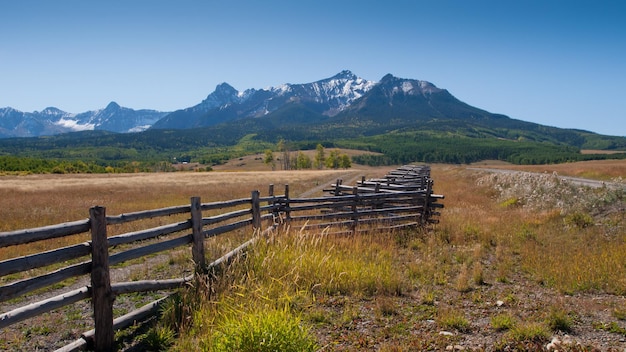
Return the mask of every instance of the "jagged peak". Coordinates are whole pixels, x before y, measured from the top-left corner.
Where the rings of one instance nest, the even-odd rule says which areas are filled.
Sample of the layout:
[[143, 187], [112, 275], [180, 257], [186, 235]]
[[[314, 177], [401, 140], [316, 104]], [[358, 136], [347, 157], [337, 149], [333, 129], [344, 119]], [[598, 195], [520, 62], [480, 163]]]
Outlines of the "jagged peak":
[[55, 107], [49, 106], [51, 107], [46, 107], [46, 108], [42, 110], [42, 112], [53, 111], [61, 111], [61, 110]]
[[20, 112], [20, 111], [11, 107], [7, 106], [8, 107], [4, 107], [0, 108], [0, 112], [1, 111], [5, 113], [12, 112], [16, 111], [14, 112]]
[[396, 77], [391, 74], [387, 74], [381, 79], [380, 84], [383, 86], [389, 87], [393, 87], [394, 92], [402, 91], [406, 94], [415, 94], [434, 93], [439, 92], [444, 90], [437, 87], [433, 84], [427, 81], [412, 79], [407, 79]]
[[329, 79], [341, 79], [356, 80], [358, 77], [353, 73], [349, 70], [343, 70]]
[[390, 73], [389, 73], [382, 77], [379, 83], [382, 84], [387, 84], [397, 82], [401, 80], [401, 79], [395, 76]]
[[112, 101], [106, 106], [105, 110], [117, 110], [121, 108], [121, 106], [114, 101]]
[[235, 92], [236, 95], [238, 92], [236, 89], [229, 84], [225, 82], [222, 82], [216, 86], [215, 92]]

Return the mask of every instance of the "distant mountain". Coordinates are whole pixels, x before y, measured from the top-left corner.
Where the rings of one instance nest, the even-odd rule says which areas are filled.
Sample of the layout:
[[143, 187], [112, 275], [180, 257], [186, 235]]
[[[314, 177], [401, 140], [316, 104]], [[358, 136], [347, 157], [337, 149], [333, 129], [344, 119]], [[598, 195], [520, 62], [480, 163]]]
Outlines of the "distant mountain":
[[41, 111], [29, 112], [23, 112], [10, 108], [0, 108], [0, 138], [17, 137], [33, 137], [45, 135], [53, 135], [70, 132], [89, 130], [103, 130], [122, 133], [131, 132], [139, 132], [145, 130], [169, 113], [150, 110], [137, 110], [121, 107], [116, 102], [112, 102], [103, 109], [75, 114], [65, 112], [53, 107], [49, 107]]
[[[25, 113], [9, 108], [0, 109], [0, 137], [60, 134], [46, 138], [0, 138], [0, 159], [15, 157], [99, 160], [97, 164], [121, 168], [125, 172], [152, 169], [162, 170], [162, 166], [175, 158], [210, 165], [241, 155], [260, 153], [275, 146], [282, 140], [293, 150], [315, 149], [317, 145], [374, 151], [381, 154], [358, 157], [354, 162], [370, 165], [399, 164], [413, 162], [467, 163], [493, 159], [517, 163], [549, 163], [612, 158], [626, 158], [626, 153], [596, 154], [581, 154], [580, 149], [626, 151], [626, 138], [601, 135], [586, 131], [552, 127], [510, 118], [504, 115], [491, 113], [463, 102], [447, 91], [429, 82], [386, 75], [378, 82], [363, 80], [348, 70], [312, 83], [283, 85], [265, 89], [249, 89], [241, 92], [226, 83], [221, 84], [198, 105], [168, 113], [124, 108], [113, 102], [104, 109], [78, 114], [70, 114], [54, 108], [47, 108], [41, 112]], [[39, 168], [37, 160], [31, 159], [34, 164], [29, 170]], [[142, 162], [145, 168], [137, 168], [134, 162]], [[10, 164], [21, 167], [17, 161]]]
[[121, 133], [173, 129], [181, 130], [211, 128], [211, 141], [235, 138], [255, 133], [259, 140], [274, 142], [279, 139], [312, 141], [366, 137], [393, 132], [412, 131], [433, 131], [451, 136], [462, 136], [476, 138], [493, 138], [501, 140], [546, 142], [590, 149], [618, 149], [624, 146], [624, 138], [608, 139], [588, 131], [556, 128], [514, 119], [477, 108], [459, 100], [446, 90], [426, 81], [402, 78], [387, 74], [378, 82], [361, 79], [347, 69], [336, 75], [310, 83], [281, 85], [277, 87], [239, 91], [227, 83], [222, 83], [199, 104], [169, 113], [150, 110], [135, 110], [122, 107], [113, 101], [104, 109], [75, 114], [68, 113], [55, 108], [47, 108], [40, 112], [24, 113], [11, 108], [0, 109], [0, 138], [52, 135], [76, 131], [95, 130]]
[[349, 71], [345, 70], [332, 77], [311, 83], [301, 84], [284, 84], [278, 87], [256, 90], [251, 88], [241, 93], [226, 83], [219, 84], [213, 93], [198, 105], [171, 113], [156, 123], [152, 128], [159, 129], [182, 129], [196, 127], [204, 127], [244, 118], [259, 118], [267, 116], [289, 105], [300, 104], [317, 113], [319, 117], [328, 116], [333, 116], [342, 111], [377, 84], [358, 77]]
[[[541, 125], [513, 119], [503, 115], [494, 114], [462, 102], [447, 91], [427, 81], [399, 78], [387, 73], [379, 82], [365, 80], [346, 70], [332, 77], [307, 84], [288, 84], [261, 90], [249, 89], [241, 93], [226, 83], [221, 84], [202, 102], [192, 107], [173, 112], [154, 124], [152, 129], [184, 129], [214, 126], [224, 124], [226, 129], [250, 128], [245, 119], [262, 119], [264, 124], [251, 132], [258, 132], [258, 128], [276, 131], [289, 130], [292, 134], [306, 125], [309, 135], [317, 130], [320, 134], [315, 138], [321, 138], [331, 130], [330, 125], [343, 125], [342, 131], [332, 131], [335, 137], [351, 137], [383, 133], [401, 128], [428, 128], [457, 130], [461, 124], [465, 129], [483, 126], [490, 128], [515, 129], [539, 129]], [[497, 137], [508, 138], [505, 134]]]

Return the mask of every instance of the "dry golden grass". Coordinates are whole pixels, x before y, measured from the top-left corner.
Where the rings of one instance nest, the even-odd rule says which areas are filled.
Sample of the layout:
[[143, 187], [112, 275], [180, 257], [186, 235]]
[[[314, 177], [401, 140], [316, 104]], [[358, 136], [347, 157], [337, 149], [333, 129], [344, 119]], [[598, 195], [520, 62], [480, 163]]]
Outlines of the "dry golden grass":
[[[595, 327], [624, 324], [611, 313], [626, 303], [623, 291], [626, 266], [626, 254], [623, 212], [609, 224], [603, 222], [581, 229], [569, 226], [560, 211], [523, 207], [513, 203], [503, 205], [496, 190], [485, 184], [477, 184], [482, 174], [459, 166], [433, 165], [432, 172], [435, 192], [446, 196], [440, 224], [433, 227], [431, 232], [403, 232], [381, 236], [375, 247], [377, 253], [393, 253], [392, 257], [367, 259], [383, 262], [383, 270], [395, 269], [386, 275], [399, 281], [392, 286], [401, 288], [374, 295], [344, 291], [324, 291], [310, 282], [320, 282], [319, 273], [325, 278], [334, 277], [324, 271], [336, 267], [342, 256], [325, 256], [310, 263], [323, 263], [323, 267], [301, 266], [311, 254], [308, 250], [292, 252], [299, 244], [286, 241], [277, 247], [262, 247], [274, 251], [267, 260], [257, 260], [264, 265], [280, 263], [281, 271], [264, 287], [256, 276], [277, 269], [250, 264], [243, 275], [249, 279], [236, 282], [235, 291], [252, 284], [254, 294], [274, 289], [285, 280], [310, 283], [285, 290], [273, 291], [272, 296], [290, 295], [289, 306], [292, 314], [308, 321], [325, 351], [380, 350], [448, 350], [457, 348], [489, 351], [512, 350], [542, 350], [556, 332], [550, 329], [562, 329], [564, 324], [555, 324], [555, 310], [568, 319], [566, 328], [575, 332], [574, 340], [585, 350], [622, 347], [623, 335]], [[361, 238], [352, 240], [353, 244], [329, 236], [321, 236], [318, 253], [330, 253], [341, 247], [358, 254], [352, 258], [368, 257]], [[174, 350], [187, 350], [210, 344], [210, 327], [200, 322], [195, 323], [202, 327], [183, 334]], [[245, 294], [236, 294], [231, 298], [254, 302]], [[360, 269], [342, 268], [347, 278]], [[360, 278], [352, 275], [353, 287], [360, 287]]]
[[[89, 207], [98, 205], [106, 207], [107, 215], [115, 215], [124, 213], [172, 206], [189, 204], [191, 196], [200, 196], [203, 203], [249, 197], [253, 190], [259, 190], [262, 196], [267, 196], [269, 184], [275, 184], [275, 194], [284, 194], [284, 184], [290, 185], [290, 194], [294, 196], [314, 188], [328, 185], [338, 178], [342, 178], [347, 181], [361, 176], [366, 176], [373, 171], [354, 168], [349, 170], [258, 171], [254, 172], [186, 172], [164, 173], [112, 174], [84, 174], [5, 176], [0, 177], [0, 232], [50, 225], [89, 218]], [[90, 237], [86, 235], [76, 236], [20, 246], [0, 248], [0, 260], [85, 241]], [[111, 229], [109, 235], [135, 230], [142, 224], [133, 223]], [[160, 223], [152, 226], [164, 225]]]
[[[483, 174], [461, 166], [433, 165], [434, 192], [445, 196], [440, 222], [429, 231], [394, 233], [360, 239], [321, 237], [313, 233], [289, 243], [286, 237], [263, 248], [272, 256], [267, 260], [257, 259], [258, 268], [246, 263], [254, 270], [243, 277], [231, 277], [220, 294], [227, 297], [229, 289], [240, 294], [225, 300], [241, 300], [241, 294], [255, 296], [261, 304], [268, 297], [281, 302], [310, 325], [320, 344], [328, 351], [368, 350], [446, 350], [448, 346], [491, 351], [527, 347], [542, 348], [546, 343], [551, 312], [556, 308], [573, 316], [574, 337], [582, 346], [623, 347], [623, 335], [596, 327], [613, 325], [623, 328], [625, 322], [618, 317], [626, 304], [626, 241], [624, 209], [619, 207], [609, 217], [597, 218], [588, 227], [579, 227], [559, 210], [525, 207], [513, 202], [502, 202], [497, 191], [489, 185], [477, 183]], [[189, 203], [189, 196], [199, 195], [204, 202], [250, 196], [250, 190], [259, 189], [265, 195], [269, 183], [276, 184], [276, 193], [282, 193], [282, 184], [289, 183], [293, 195], [327, 185], [341, 176], [348, 185], [360, 176], [375, 177], [389, 171], [390, 167], [377, 170], [231, 172], [118, 175], [61, 175], [6, 177], [0, 187], [0, 216], [19, 218], [12, 225], [22, 229], [23, 224], [38, 221], [40, 225], [85, 218], [90, 205], [103, 204], [111, 214]], [[533, 167], [503, 165], [499, 167], [582, 176], [594, 172], [600, 180], [622, 176], [626, 166], [625, 161], [604, 161]], [[207, 329], [215, 314], [193, 324], [174, 348], [182, 351], [191, 346], [201, 348], [209, 343]], [[349, 277], [354, 283], [341, 289], [327, 289], [344, 278]], [[510, 316], [512, 321], [494, 325], [491, 318]], [[368, 273], [386, 273], [368, 282], [363, 269]], [[353, 271], [346, 263], [366, 258], [366, 263], [358, 263]], [[288, 290], [276, 290], [286, 283], [296, 283]], [[378, 268], [368, 266], [371, 261], [384, 263]], [[440, 335], [441, 330], [452, 330], [453, 336]], [[526, 326], [537, 327], [535, 332], [523, 330]], [[263, 273], [273, 273], [265, 279], [260, 279]], [[389, 285], [382, 278], [393, 279]], [[248, 291], [240, 291], [249, 283]]]

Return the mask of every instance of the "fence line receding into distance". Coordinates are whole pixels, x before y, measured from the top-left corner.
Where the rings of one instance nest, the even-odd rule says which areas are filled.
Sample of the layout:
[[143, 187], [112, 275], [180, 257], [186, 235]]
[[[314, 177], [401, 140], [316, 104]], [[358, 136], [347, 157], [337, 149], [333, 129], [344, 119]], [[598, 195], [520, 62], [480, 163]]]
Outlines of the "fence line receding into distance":
[[[89, 285], [13, 309], [0, 315], [0, 330], [16, 323], [85, 299], [91, 299], [93, 304], [94, 329], [84, 333], [78, 340], [56, 351], [77, 351], [89, 347], [101, 352], [113, 349], [115, 330], [123, 329], [156, 313], [160, 305], [167, 296], [117, 318], [113, 317], [114, 296], [128, 293], [173, 290], [190, 281], [196, 274], [203, 275], [212, 267], [225, 264], [251, 244], [261, 235], [284, 225], [299, 225], [306, 229], [326, 229], [330, 232], [352, 234], [363, 231], [375, 231], [411, 227], [422, 227], [437, 222], [438, 210], [444, 206], [438, 202], [444, 196], [433, 194], [430, 167], [426, 165], [406, 165], [392, 171], [383, 178], [367, 180], [363, 178], [354, 186], [343, 185], [341, 179], [324, 190], [327, 196], [307, 198], [293, 198], [289, 196], [289, 186], [285, 184], [284, 195], [274, 195], [274, 185], [269, 186], [268, 195], [262, 198], [259, 191], [252, 191], [250, 198], [236, 199], [222, 202], [202, 203], [200, 197], [192, 197], [190, 205], [186, 205], [108, 216], [104, 207], [96, 206], [89, 209], [89, 219], [42, 227], [0, 233], [0, 248], [87, 233], [91, 234], [90, 241], [43, 252], [0, 261], [0, 277], [18, 273], [26, 277], [0, 285], [0, 302], [5, 302], [78, 276], [91, 275]], [[138, 258], [190, 245], [195, 268], [186, 277], [167, 279], [111, 283], [110, 267]], [[236, 230], [247, 231], [249, 240], [207, 265], [204, 245], [205, 239], [232, 232]], [[186, 220], [109, 237], [107, 233], [108, 226], [149, 219], [166, 217], [179, 214], [189, 214]], [[51, 266], [57, 265], [45, 274], [28, 276], [29, 270]], [[114, 253], [108, 252], [119, 245], [123, 249]], [[57, 269], [59, 263], [74, 263]], [[219, 215], [203, 215], [209, 212]]]

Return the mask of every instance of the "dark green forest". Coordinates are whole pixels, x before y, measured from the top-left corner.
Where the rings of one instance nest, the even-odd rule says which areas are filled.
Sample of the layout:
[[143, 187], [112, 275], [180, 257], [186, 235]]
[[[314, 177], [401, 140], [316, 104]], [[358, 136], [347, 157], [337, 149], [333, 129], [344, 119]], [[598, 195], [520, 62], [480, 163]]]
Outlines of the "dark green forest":
[[349, 121], [321, 123], [308, 125], [304, 123], [290, 124], [282, 120], [259, 121], [259, 119], [250, 119], [216, 126], [181, 130], [167, 130], [151, 129], [144, 132], [124, 134], [100, 131], [87, 131], [44, 137], [0, 139], [0, 173], [93, 173], [116, 172], [154, 172], [175, 171], [174, 164], [182, 162], [197, 162], [209, 169], [230, 159], [271, 150], [277, 151], [279, 140], [288, 141], [290, 150], [314, 150], [319, 143], [326, 148], [347, 148], [380, 153], [376, 155], [365, 154], [353, 157], [351, 162], [368, 165], [394, 165], [415, 162], [464, 164], [485, 160], [500, 160], [518, 164], [540, 164], [569, 162], [586, 160], [626, 158], [626, 153], [608, 154], [581, 154], [580, 149], [626, 150], [626, 138], [598, 135], [590, 132], [537, 126], [516, 121], [514, 125], [498, 125], [489, 127], [481, 123], [471, 123], [459, 120], [426, 122], [383, 126], [371, 121]]

